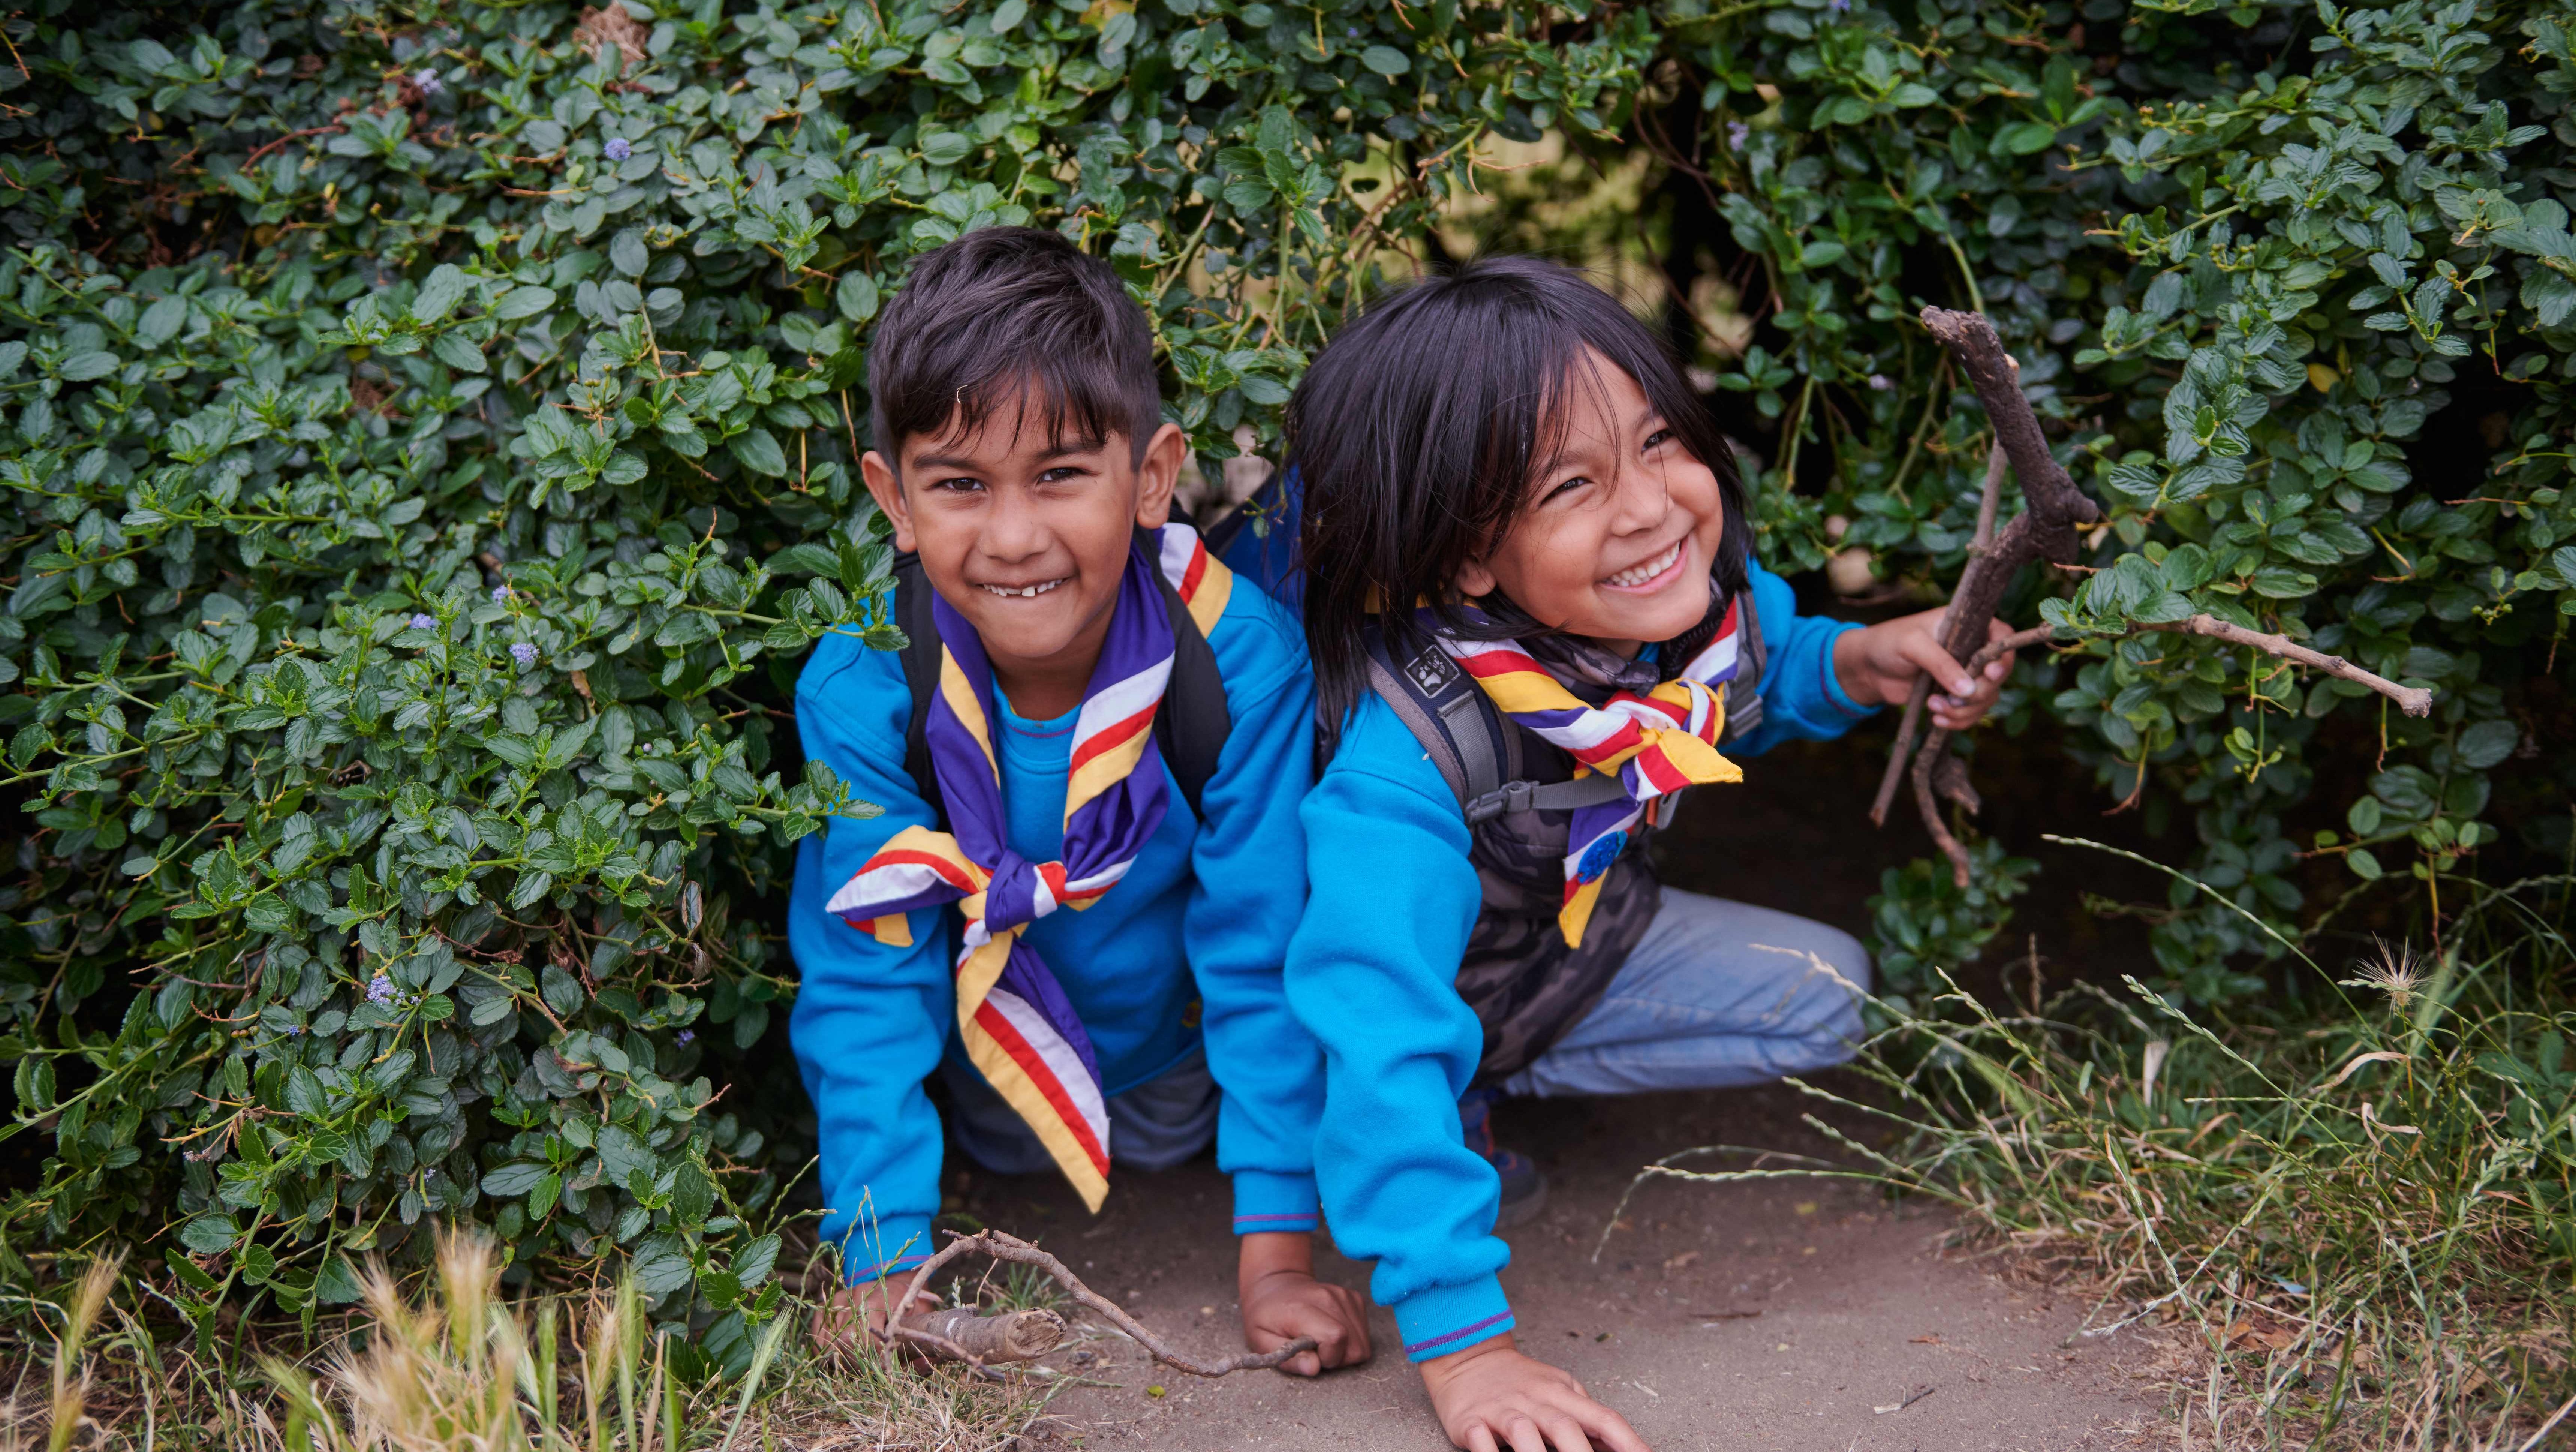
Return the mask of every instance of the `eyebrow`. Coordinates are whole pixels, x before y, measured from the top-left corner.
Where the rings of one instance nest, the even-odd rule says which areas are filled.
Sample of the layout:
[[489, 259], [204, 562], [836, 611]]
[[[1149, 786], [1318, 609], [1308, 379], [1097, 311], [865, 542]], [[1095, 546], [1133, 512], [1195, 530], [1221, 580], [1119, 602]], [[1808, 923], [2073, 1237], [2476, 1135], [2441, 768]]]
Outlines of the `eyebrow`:
[[[1045, 462], [1081, 454], [1101, 452], [1105, 447], [1105, 442], [1095, 438], [1085, 437], [1058, 441], [1037, 455], [1038, 462]], [[945, 454], [925, 454], [915, 458], [910, 466], [917, 470], [954, 469], [973, 471], [981, 462], [963, 455]]]

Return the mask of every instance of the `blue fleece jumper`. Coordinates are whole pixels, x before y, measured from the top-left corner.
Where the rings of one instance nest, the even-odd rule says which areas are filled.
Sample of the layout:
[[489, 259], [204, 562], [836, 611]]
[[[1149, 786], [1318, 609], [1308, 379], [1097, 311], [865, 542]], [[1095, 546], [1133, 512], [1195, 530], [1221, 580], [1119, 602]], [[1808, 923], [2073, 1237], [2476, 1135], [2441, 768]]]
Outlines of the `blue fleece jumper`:
[[[1304, 840], [1297, 809], [1311, 782], [1313, 686], [1298, 623], [1252, 583], [1238, 578], [1210, 638], [1231, 713], [1230, 733], [1202, 794], [1203, 824], [1166, 770], [1170, 809], [1121, 882], [1086, 911], [1059, 910], [1026, 929], [1084, 1022], [1111, 1097], [1158, 1078], [1203, 1042], [1222, 1097], [1217, 1133], [1219, 1165], [1233, 1176], [1237, 1233], [1315, 1228], [1312, 1141], [1324, 1094], [1320, 1050], [1285, 1005], [1281, 959], [1304, 906]], [[883, 815], [839, 822], [801, 844], [788, 912], [789, 940], [802, 980], [791, 1021], [791, 1041], [818, 1118], [825, 1240], [842, 1244], [854, 1280], [915, 1265], [931, 1250], [930, 1222], [940, 1208], [941, 1126], [923, 1085], [945, 1052], [962, 1066], [952, 981], [958, 917], [951, 907], [908, 914], [913, 948], [888, 947], [826, 912], [825, 903], [874, 851], [906, 826], [936, 824], [904, 765], [910, 699], [899, 657], [836, 634], [821, 641], [798, 680], [795, 711], [804, 746]], [[1033, 722], [999, 701], [1001, 769], [1011, 848], [1034, 862], [1059, 856], [1075, 713]]]
[[[1374, 693], [1350, 714], [1336, 752], [1304, 804], [1311, 901], [1287, 955], [1289, 1004], [1325, 1047], [1327, 1096], [1314, 1150], [1322, 1196], [1336, 1245], [1346, 1256], [1378, 1262], [1370, 1285], [1376, 1301], [1392, 1308], [1407, 1355], [1416, 1361], [1446, 1355], [1513, 1328], [1513, 1317], [1496, 1274], [1509, 1260], [1509, 1247], [1493, 1234], [1500, 1184], [1492, 1166], [1463, 1145], [1457, 1104], [1478, 1067], [1484, 1035], [1453, 983], [1482, 901], [1478, 877], [1469, 860], [1470, 836], [1455, 798], [1413, 734]], [[1723, 749], [1730, 758], [1755, 754], [1782, 740], [1834, 738], [1871, 712], [1846, 696], [1832, 669], [1833, 641], [1852, 624], [1797, 614], [1790, 586], [1757, 566], [1749, 572], [1769, 657], [1757, 692], [1765, 705], [1762, 725]], [[1718, 809], [1724, 788], [1710, 788], [1703, 809]]]

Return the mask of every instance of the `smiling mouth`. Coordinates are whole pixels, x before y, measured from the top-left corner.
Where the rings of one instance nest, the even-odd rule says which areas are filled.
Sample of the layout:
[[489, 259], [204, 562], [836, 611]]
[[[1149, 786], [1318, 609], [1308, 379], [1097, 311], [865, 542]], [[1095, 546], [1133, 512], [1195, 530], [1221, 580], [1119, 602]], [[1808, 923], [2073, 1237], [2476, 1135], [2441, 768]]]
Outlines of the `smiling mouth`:
[[979, 588], [1002, 598], [1033, 598], [1049, 592], [1066, 582], [1069, 577], [1060, 577], [1056, 579], [1015, 587], [980, 583]]
[[1634, 588], [1647, 585], [1675, 569], [1680, 562], [1687, 541], [1677, 540], [1663, 551], [1639, 564], [1606, 578], [1602, 583], [1609, 586], [1621, 588]]

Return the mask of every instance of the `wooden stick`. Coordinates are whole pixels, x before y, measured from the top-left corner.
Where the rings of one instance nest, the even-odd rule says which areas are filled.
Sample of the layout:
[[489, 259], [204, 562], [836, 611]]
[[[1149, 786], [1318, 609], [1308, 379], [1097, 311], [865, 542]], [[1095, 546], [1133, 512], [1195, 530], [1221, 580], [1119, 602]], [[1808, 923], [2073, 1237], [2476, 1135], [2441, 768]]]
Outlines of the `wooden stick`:
[[918, 1312], [899, 1317], [899, 1324], [908, 1331], [934, 1337], [954, 1349], [958, 1358], [985, 1364], [1031, 1360], [1055, 1349], [1063, 1340], [1067, 1325], [1057, 1312], [1041, 1308], [988, 1316], [966, 1307], [927, 1312]]
[[[1188, 1374], [1213, 1378], [1241, 1370], [1272, 1369], [1316, 1347], [1315, 1340], [1302, 1336], [1271, 1352], [1242, 1354], [1206, 1364], [1179, 1355], [1113, 1302], [1091, 1290], [1057, 1258], [1033, 1245], [1000, 1231], [988, 1229], [969, 1236], [958, 1236], [917, 1267], [898, 1304], [908, 1304], [922, 1292], [931, 1273], [965, 1253], [980, 1253], [999, 1260], [1034, 1266], [1059, 1283], [1070, 1295], [1141, 1345], [1153, 1358]], [[986, 1359], [945, 1334], [908, 1325], [911, 1316], [892, 1323], [894, 1337], [979, 1367]]]
[[[1873, 825], [1883, 827], [1912, 750], [1932, 684], [1928, 675], [1917, 679], [1901, 716], [1898, 734], [1870, 814]], [[2000, 442], [1991, 449], [1981, 496], [1978, 520], [1957, 594], [1966, 592], [1992, 548], [2001, 487], [2009, 460]]]

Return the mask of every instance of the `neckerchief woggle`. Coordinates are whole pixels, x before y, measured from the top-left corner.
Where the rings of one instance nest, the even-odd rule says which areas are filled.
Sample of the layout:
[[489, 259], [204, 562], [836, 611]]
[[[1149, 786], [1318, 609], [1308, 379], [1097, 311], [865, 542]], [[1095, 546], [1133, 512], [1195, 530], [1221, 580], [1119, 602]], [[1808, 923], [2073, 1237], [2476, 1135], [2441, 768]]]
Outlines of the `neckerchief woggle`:
[[[1604, 878], [1627, 844], [1629, 834], [1660, 800], [1692, 785], [1739, 782], [1742, 771], [1715, 749], [1724, 724], [1726, 686], [1739, 672], [1739, 601], [1729, 598], [1717, 630], [1692, 659], [1648, 691], [1614, 690], [1598, 708], [1582, 700], [1518, 642], [1462, 640], [1441, 633], [1427, 609], [1417, 617], [1443, 651], [1480, 686], [1504, 715], [1575, 757], [1577, 776], [1616, 773], [1626, 797], [1574, 810], [1564, 865], [1565, 893], [1558, 919], [1566, 943], [1578, 947]], [[1471, 605], [1462, 612], [1470, 624], [1487, 625], [1485, 613]]]
[[957, 1022], [968, 1058], [1031, 1129], [1092, 1211], [1098, 1211], [1108, 1189], [1108, 1123], [1101, 1075], [1090, 1039], [1053, 972], [1021, 935], [1028, 925], [1062, 907], [1087, 908], [1118, 882], [1166, 815], [1168, 787], [1151, 727], [1173, 666], [1174, 638], [1156, 569], [1183, 600], [1203, 634], [1211, 631], [1231, 591], [1231, 575], [1187, 525], [1171, 524], [1131, 548], [1104, 644], [1077, 716], [1069, 766], [1061, 859], [1032, 863], [1011, 849], [993, 737], [995, 693], [991, 668], [974, 628], [941, 598], [931, 611], [942, 647], [940, 678], [925, 710], [924, 735], [952, 830], [907, 827], [878, 850], [830, 900], [826, 909], [892, 947], [912, 944], [906, 912], [954, 902], [963, 918], [961, 949], [954, 966]]

